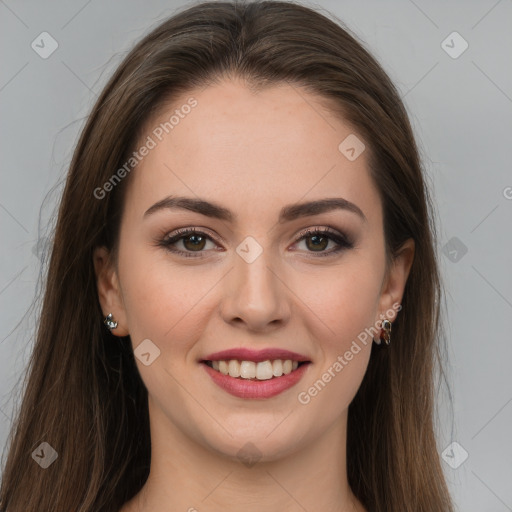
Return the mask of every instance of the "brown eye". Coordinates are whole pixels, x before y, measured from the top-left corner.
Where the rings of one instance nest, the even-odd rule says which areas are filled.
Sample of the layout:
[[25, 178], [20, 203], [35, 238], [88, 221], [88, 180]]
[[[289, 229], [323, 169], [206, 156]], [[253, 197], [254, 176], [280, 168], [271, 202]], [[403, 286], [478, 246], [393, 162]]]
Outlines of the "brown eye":
[[[207, 242], [209, 241], [216, 245], [213, 239], [209, 235], [194, 229], [188, 228], [186, 229], [182, 229], [158, 242], [158, 244], [169, 251], [185, 257], [201, 257], [206, 250], [204, 250]], [[177, 246], [181, 241], [183, 250]]]
[[[353, 248], [354, 244], [348, 237], [329, 228], [306, 229], [300, 233], [296, 243], [300, 242], [304, 240], [307, 250], [306, 252], [313, 253], [317, 253], [318, 256], [328, 256], [336, 254], [345, 249]], [[333, 242], [335, 244], [335, 248], [329, 251], [324, 250], [328, 247], [329, 242]]]
[[306, 242], [306, 246], [314, 251], [320, 250], [324, 250], [328, 245], [330, 240], [328, 237], [314, 234], [316, 235], [305, 237]]
[[185, 237], [182, 237], [183, 243], [186, 249], [191, 251], [202, 250], [204, 247], [206, 242], [206, 238], [197, 234], [193, 234]]

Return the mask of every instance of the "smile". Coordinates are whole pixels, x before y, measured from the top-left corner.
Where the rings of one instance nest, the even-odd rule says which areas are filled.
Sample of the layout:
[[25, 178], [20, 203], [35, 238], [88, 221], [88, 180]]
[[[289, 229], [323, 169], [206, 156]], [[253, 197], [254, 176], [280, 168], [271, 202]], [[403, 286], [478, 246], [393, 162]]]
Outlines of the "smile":
[[249, 380], [260, 380], [258, 381], [268, 380], [286, 375], [297, 369], [299, 365], [305, 364], [307, 362], [300, 362], [290, 359], [282, 360], [280, 359], [257, 362], [244, 360], [240, 361], [234, 359], [230, 360], [205, 361], [205, 364], [224, 375], [229, 375], [230, 377]]
[[203, 360], [200, 364], [219, 388], [233, 396], [245, 399], [267, 399], [280, 394], [296, 385], [302, 378], [307, 370], [311, 365], [310, 361], [281, 360], [277, 359], [256, 362], [245, 360]]

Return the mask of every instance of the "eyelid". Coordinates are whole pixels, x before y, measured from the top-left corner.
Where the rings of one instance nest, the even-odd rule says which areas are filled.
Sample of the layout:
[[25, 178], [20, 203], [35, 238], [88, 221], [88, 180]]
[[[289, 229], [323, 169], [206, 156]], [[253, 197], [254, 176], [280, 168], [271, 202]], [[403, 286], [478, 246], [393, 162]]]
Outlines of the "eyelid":
[[221, 236], [215, 235], [207, 228], [194, 226], [178, 228], [169, 232], [166, 231], [163, 236], [163, 238], [157, 238], [157, 240], [165, 242], [171, 239], [177, 238], [176, 242], [182, 237], [189, 235], [195, 234], [202, 235], [207, 235], [213, 241], [217, 244], [226, 243]]
[[315, 226], [303, 229], [297, 235], [296, 242], [301, 240], [305, 236], [319, 232], [323, 234], [329, 234], [344, 240], [348, 243], [351, 241], [349, 236], [337, 230], [337, 229], [327, 225], [328, 226]]

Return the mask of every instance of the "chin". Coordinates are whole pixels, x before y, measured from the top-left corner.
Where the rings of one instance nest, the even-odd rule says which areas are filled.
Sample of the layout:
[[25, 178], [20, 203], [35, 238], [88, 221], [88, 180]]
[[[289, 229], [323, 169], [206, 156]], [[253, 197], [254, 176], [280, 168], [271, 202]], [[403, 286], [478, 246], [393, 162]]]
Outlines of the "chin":
[[[249, 467], [256, 462], [272, 462], [283, 458], [297, 451], [304, 442], [303, 432], [293, 432], [294, 425], [289, 418], [279, 425], [280, 420], [269, 426], [267, 422], [260, 428], [255, 420], [246, 420], [245, 427], [240, 426], [236, 428], [231, 423], [229, 430], [233, 435], [232, 437], [220, 427], [213, 433], [211, 429], [203, 434], [202, 443], [209, 449], [223, 456], [240, 462]], [[287, 429], [283, 425], [286, 421], [291, 421]]]

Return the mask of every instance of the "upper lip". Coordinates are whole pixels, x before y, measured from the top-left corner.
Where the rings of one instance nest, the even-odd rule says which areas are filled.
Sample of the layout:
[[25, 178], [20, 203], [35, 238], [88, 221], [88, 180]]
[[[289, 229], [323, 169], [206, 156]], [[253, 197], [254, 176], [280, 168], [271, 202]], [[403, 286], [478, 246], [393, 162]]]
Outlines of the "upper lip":
[[301, 362], [310, 361], [307, 357], [301, 354], [284, 349], [272, 348], [268, 348], [260, 350], [253, 350], [246, 348], [233, 348], [209, 354], [201, 361], [237, 360], [259, 362], [269, 360], [289, 360]]

